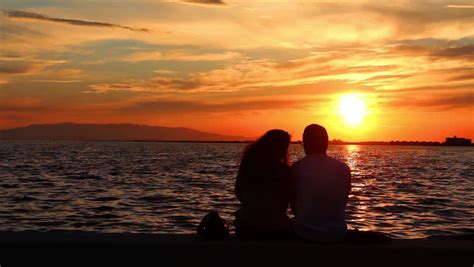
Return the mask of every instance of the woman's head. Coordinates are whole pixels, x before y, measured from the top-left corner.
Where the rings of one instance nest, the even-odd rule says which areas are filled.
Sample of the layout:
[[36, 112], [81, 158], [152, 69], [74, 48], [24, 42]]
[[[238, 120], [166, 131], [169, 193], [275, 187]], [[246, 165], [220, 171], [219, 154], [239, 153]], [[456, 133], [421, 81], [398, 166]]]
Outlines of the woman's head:
[[243, 157], [257, 161], [272, 162], [282, 162], [286, 164], [288, 161], [288, 149], [291, 139], [291, 137], [286, 131], [278, 129], [274, 129], [268, 131], [261, 137], [253, 143], [248, 146], [244, 152]]

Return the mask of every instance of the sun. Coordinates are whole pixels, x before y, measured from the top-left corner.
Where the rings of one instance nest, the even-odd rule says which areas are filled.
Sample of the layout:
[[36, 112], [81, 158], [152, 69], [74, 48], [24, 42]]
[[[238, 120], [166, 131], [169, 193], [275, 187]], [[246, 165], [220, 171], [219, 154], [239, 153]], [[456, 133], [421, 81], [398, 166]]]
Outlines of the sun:
[[342, 96], [339, 101], [339, 113], [349, 125], [357, 125], [361, 124], [367, 112], [366, 105], [365, 101], [361, 99], [358, 95], [354, 94], [348, 94]]

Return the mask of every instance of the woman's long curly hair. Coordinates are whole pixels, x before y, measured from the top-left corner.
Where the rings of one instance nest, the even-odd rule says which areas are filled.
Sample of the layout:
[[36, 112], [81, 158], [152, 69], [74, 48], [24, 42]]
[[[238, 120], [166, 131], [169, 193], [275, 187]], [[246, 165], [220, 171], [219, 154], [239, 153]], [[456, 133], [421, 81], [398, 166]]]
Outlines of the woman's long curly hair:
[[278, 177], [277, 173], [283, 172], [287, 170], [288, 162], [288, 150], [290, 143], [291, 137], [286, 131], [275, 129], [267, 132], [255, 142], [247, 146], [243, 153], [235, 186], [235, 192], [239, 200], [241, 200], [241, 193], [244, 191], [252, 191], [264, 189], [267, 183], [273, 182], [276, 177]]
[[288, 132], [278, 129], [274, 129], [268, 131], [261, 137], [253, 143], [247, 146], [243, 153], [241, 163], [251, 161], [261, 163], [281, 163], [288, 164], [288, 150], [290, 143], [291, 137]]

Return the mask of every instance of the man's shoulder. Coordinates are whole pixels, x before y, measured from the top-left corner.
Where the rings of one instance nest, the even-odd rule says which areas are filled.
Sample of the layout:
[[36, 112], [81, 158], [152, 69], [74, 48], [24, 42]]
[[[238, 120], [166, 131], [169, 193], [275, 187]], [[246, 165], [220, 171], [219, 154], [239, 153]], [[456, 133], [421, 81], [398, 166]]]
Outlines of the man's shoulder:
[[292, 171], [298, 168], [299, 168], [299, 166], [303, 164], [303, 162], [304, 158], [302, 158], [300, 159], [295, 162], [291, 164], [290, 169]]
[[308, 165], [323, 164], [327, 166], [328, 164], [337, 168], [342, 169], [349, 171], [350, 171], [350, 168], [343, 162], [330, 156], [324, 155], [309, 155], [311, 156], [306, 156], [292, 164], [291, 169], [294, 170], [299, 168], [303, 168]]
[[331, 162], [334, 166], [340, 169], [342, 169], [348, 172], [350, 172], [350, 169], [348, 165], [342, 161], [339, 160], [329, 156], [327, 156], [327, 160]]
[[291, 167], [294, 168], [303, 167], [306, 165], [312, 165], [317, 164], [319, 163], [324, 164], [324, 162], [330, 158], [330, 160], [335, 160], [325, 155], [318, 154], [314, 154], [312, 155], [307, 155], [294, 163], [293, 163]]

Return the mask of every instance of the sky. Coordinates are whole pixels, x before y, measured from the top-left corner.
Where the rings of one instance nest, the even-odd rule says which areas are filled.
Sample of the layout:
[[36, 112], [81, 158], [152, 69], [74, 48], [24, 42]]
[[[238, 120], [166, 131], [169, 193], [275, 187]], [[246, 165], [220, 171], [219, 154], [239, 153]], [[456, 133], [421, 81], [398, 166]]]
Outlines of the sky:
[[[194, 0], [184, 1], [132, 0], [2, 0], [0, 6], [0, 129], [43, 123], [75, 122], [84, 123], [131, 123], [162, 126], [181, 126], [222, 134], [256, 137], [273, 128], [285, 129], [298, 141], [305, 126], [316, 122], [326, 127], [330, 138], [351, 141], [425, 140], [442, 141], [448, 136], [474, 137], [474, 1], [413, 0], [371, 1], [328, 1]], [[360, 105], [342, 107], [345, 113], [341, 113], [341, 100], [354, 95]], [[362, 114], [357, 123], [347, 121], [352, 112]]]

